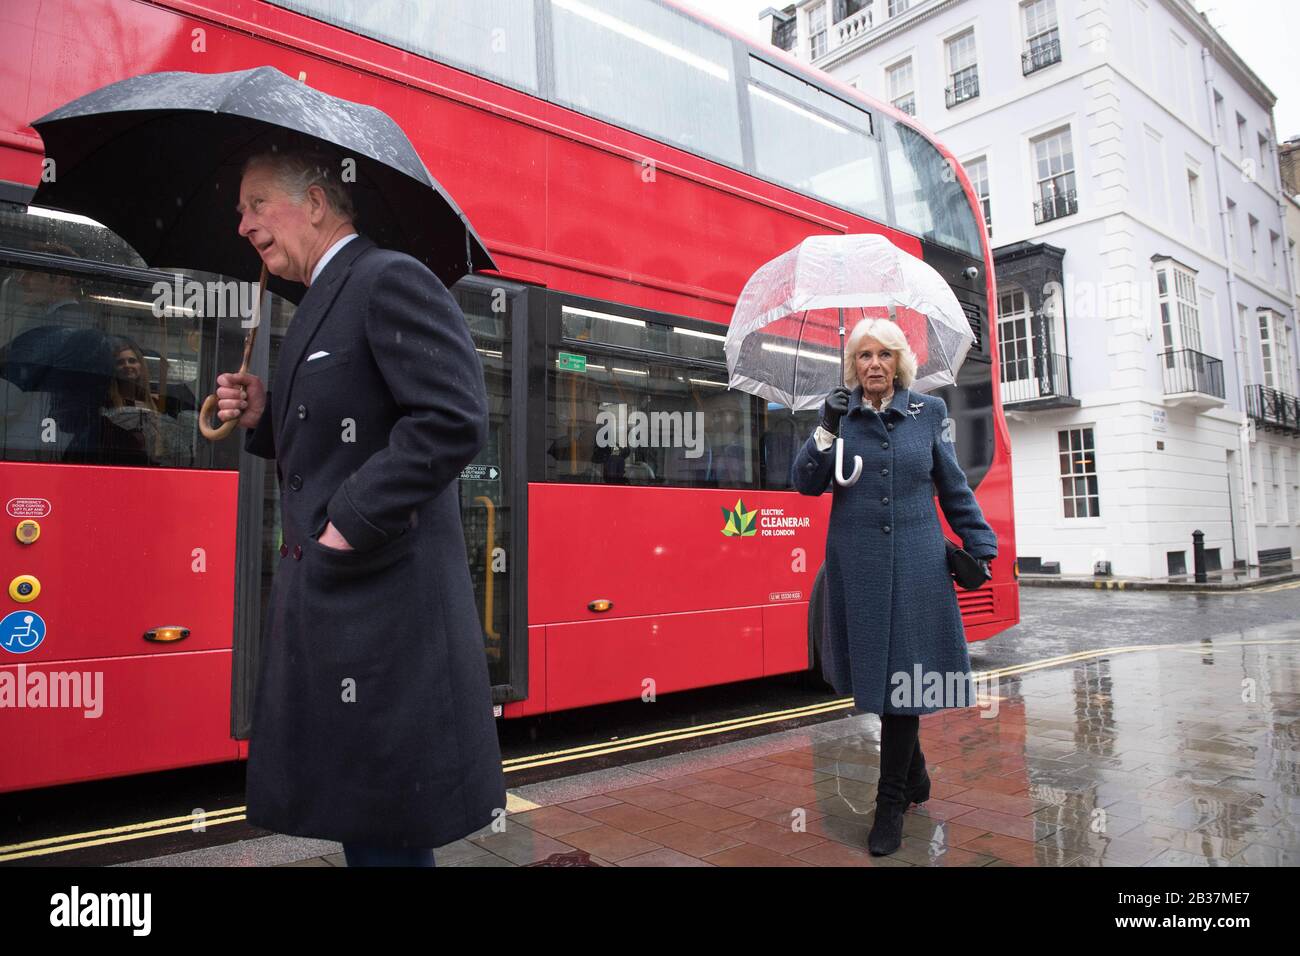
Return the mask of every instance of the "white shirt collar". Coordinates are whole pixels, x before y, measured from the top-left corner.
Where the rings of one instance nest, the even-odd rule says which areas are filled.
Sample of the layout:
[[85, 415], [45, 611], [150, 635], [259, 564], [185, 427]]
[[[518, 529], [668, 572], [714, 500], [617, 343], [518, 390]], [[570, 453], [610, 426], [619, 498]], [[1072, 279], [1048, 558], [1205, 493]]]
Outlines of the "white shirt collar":
[[314, 283], [325, 267], [338, 251], [351, 240], [357, 237], [357, 233], [354, 232], [343, 237], [336, 241], [320, 258], [313, 270], [310, 284]]

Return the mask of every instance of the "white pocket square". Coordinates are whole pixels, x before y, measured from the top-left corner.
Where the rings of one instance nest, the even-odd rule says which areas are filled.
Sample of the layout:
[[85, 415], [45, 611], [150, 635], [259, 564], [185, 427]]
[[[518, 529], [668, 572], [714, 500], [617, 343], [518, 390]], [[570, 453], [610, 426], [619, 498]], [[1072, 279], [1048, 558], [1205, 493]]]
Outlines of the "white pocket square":
[[329, 355], [328, 351], [318, 351], [308, 356], [307, 361], [312, 361]]

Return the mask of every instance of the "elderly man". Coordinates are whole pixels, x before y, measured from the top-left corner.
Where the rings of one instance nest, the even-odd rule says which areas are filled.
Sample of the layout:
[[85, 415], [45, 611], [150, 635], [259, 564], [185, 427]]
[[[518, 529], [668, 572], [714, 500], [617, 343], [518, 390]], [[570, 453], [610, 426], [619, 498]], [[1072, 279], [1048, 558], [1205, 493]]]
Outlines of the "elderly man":
[[381, 249], [355, 231], [339, 158], [311, 152], [281, 151], [253, 157], [244, 168], [239, 200], [240, 234], [248, 239], [273, 274], [308, 286], [285, 336], [270, 389], [251, 373], [218, 376], [219, 419], [239, 418], [248, 452], [276, 460], [281, 496], [282, 540], [261, 650], [247, 772], [247, 820], [270, 830], [342, 841], [349, 865], [433, 865], [433, 849], [474, 832], [505, 811], [505, 790], [485, 656], [464, 546], [457, 478], [486, 442], [487, 402], [483, 374], [465, 318], [439, 278], [411, 256]]

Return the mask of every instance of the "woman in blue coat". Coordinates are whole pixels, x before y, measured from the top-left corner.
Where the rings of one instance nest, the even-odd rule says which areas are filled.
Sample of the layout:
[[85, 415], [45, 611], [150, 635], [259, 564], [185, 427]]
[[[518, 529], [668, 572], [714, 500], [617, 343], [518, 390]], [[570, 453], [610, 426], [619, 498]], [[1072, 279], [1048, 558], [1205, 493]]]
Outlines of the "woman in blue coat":
[[[974, 557], [988, 563], [996, 557], [997, 542], [957, 460], [945, 401], [909, 390], [918, 364], [899, 325], [887, 319], [865, 319], [854, 328], [845, 346], [845, 386], [832, 391], [824, 403], [822, 423], [798, 453], [792, 469], [794, 486], [803, 494], [819, 495], [831, 487], [834, 494], [826, 545], [826, 626], [824, 664], [827, 678], [839, 693], [852, 692], [857, 708], [881, 717], [881, 756], [876, 811], [867, 846], [875, 856], [891, 853], [900, 845], [903, 814], [910, 803], [929, 799], [929, 779], [918, 740], [919, 716], [943, 708], [976, 705], [964, 628], [947, 562], [945, 541], [933, 501], [936, 493], [948, 523]], [[860, 455], [863, 465], [858, 482], [846, 487], [834, 482], [834, 439], [842, 421], [845, 462]]]

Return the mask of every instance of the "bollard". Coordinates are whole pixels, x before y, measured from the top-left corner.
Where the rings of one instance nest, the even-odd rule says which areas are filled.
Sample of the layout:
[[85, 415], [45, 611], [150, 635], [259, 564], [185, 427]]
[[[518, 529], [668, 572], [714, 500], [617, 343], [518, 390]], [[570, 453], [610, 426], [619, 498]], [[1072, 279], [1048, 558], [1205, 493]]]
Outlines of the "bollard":
[[1204, 533], [1196, 529], [1193, 533], [1194, 575], [1194, 580], [1198, 583], [1205, 583], [1207, 579], [1205, 562]]

